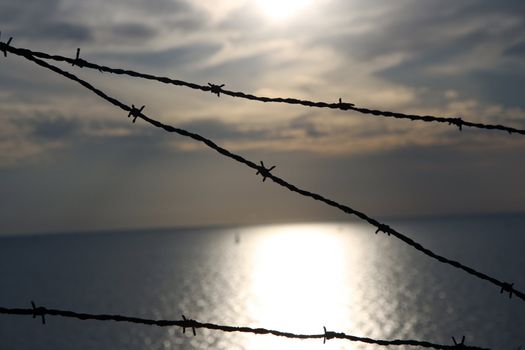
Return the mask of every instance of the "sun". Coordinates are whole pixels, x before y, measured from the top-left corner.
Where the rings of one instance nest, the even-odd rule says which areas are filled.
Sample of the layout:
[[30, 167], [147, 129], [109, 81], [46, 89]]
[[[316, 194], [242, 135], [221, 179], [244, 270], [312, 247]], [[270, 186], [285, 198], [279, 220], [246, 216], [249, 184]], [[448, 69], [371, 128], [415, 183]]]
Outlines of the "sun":
[[297, 14], [303, 9], [308, 6], [311, 0], [256, 0], [257, 4], [259, 8], [265, 15], [273, 20], [278, 21], [285, 20]]

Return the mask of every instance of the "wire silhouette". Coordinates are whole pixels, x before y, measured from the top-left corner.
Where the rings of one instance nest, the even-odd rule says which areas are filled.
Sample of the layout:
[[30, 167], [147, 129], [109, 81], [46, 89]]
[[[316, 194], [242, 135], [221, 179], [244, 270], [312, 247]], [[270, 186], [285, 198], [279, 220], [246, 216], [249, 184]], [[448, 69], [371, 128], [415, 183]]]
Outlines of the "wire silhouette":
[[119, 68], [113, 68], [86, 61], [86, 60], [79, 58], [80, 49], [77, 49], [77, 53], [75, 58], [71, 58], [58, 55], [53, 55], [24, 48], [15, 48], [7, 44], [0, 42], [0, 50], [4, 51], [15, 52], [22, 54], [29, 54], [35, 57], [69, 63], [75, 66], [95, 69], [101, 72], [107, 72], [119, 75], [127, 75], [133, 77], [157, 81], [166, 84], [185, 87], [196, 90], [213, 93], [220, 97], [221, 94], [249, 100], [270, 103], [281, 103], [297, 105], [301, 105], [309, 107], [335, 109], [345, 111], [355, 111], [366, 115], [399, 119], [405, 119], [413, 121], [435, 122], [444, 123], [458, 127], [460, 131], [465, 127], [477, 128], [481, 129], [505, 131], [511, 134], [515, 133], [525, 135], [525, 130], [497, 124], [490, 124], [471, 122], [458, 117], [441, 117], [429, 115], [417, 115], [371, 109], [356, 106], [352, 103], [344, 103], [340, 98], [338, 103], [319, 102], [283, 97], [272, 97], [258, 96], [242, 92], [228, 90], [224, 89], [225, 84], [218, 85], [210, 83], [203, 85], [170, 78], [157, 76]]
[[86, 81], [79, 78], [73, 74], [50, 64], [31, 55], [30, 51], [17, 49], [8, 46], [7, 50], [12, 53], [18, 55], [54, 72], [78, 83], [110, 103], [129, 113], [128, 116], [133, 116], [134, 120], [139, 118], [163, 130], [181, 135], [203, 143], [212, 149], [223, 155], [247, 166], [257, 171], [257, 174], [263, 176], [263, 182], [267, 177], [275, 183], [291, 191], [324, 203], [330, 206], [338, 209], [348, 214], [353, 215], [375, 227], [376, 227], [376, 233], [382, 232], [395, 237], [417, 250], [442, 263], [452, 266], [480, 279], [491, 283], [499, 287], [501, 293], [508, 292], [510, 299], [514, 294], [523, 301], [525, 301], [525, 293], [515, 288], [513, 283], [507, 283], [479, 271], [454, 260], [441, 256], [405, 235], [369, 216], [364, 213], [325, 197], [319, 194], [302, 189], [276, 176], [269, 171], [273, 169], [273, 167], [267, 169], [262, 161], [259, 165], [218, 145], [213, 141], [195, 133], [168, 125], [147, 116], [141, 112], [144, 106], [138, 109], [133, 105], [131, 107], [108, 95], [95, 87]]
[[328, 331], [323, 327], [324, 332], [320, 334], [299, 334], [263, 328], [242, 327], [201, 322], [191, 319], [189, 319], [182, 315], [182, 320], [156, 320], [118, 315], [78, 313], [73, 311], [52, 309], [48, 309], [42, 306], [36, 307], [34, 302], [31, 302], [33, 308], [10, 308], [0, 307], [0, 314], [32, 316], [34, 318], [40, 316], [44, 325], [45, 323], [45, 315], [85, 320], [106, 321], [125, 322], [163, 327], [176, 326], [182, 328], [184, 334], [187, 328], [191, 328], [194, 336], [197, 334], [196, 329], [206, 329], [225, 332], [232, 332], [249, 333], [257, 335], [270, 335], [281, 337], [296, 339], [323, 339], [323, 343], [331, 339], [340, 339], [383, 346], [400, 346], [405, 345], [447, 350], [458, 349], [484, 350], [485, 348], [474, 346], [467, 346], [464, 342], [464, 336], [461, 343], [456, 342], [455, 338], [452, 337], [454, 345], [439, 344], [426, 341], [421, 341], [409, 339], [400, 339], [390, 340], [376, 339], [365, 337], [360, 337], [339, 332]]

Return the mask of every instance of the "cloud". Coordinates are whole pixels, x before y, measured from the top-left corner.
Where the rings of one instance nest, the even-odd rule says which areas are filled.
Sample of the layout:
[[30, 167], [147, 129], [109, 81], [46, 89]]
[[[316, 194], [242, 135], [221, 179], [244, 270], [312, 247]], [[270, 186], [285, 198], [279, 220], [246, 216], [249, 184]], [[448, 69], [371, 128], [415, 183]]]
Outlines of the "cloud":
[[2, 20], [4, 24], [11, 24], [19, 22], [24, 22], [19, 25], [29, 25], [31, 20], [38, 20], [40, 16], [41, 18], [52, 17], [59, 7], [60, 1], [58, 0], [28, 0], [23, 2], [19, 1], [1, 0], [0, 3], [0, 20]]
[[525, 41], [521, 41], [523, 42], [520, 42], [515, 45], [509, 47], [504, 51], [504, 55], [518, 58], [522, 58], [525, 57]]
[[57, 22], [51, 23], [34, 23], [30, 26], [16, 29], [17, 36], [23, 37], [25, 40], [30, 39], [41, 41], [54, 41], [82, 43], [92, 41], [94, 37], [92, 29], [85, 25], [65, 22]]
[[111, 50], [134, 43], [135, 47], [139, 41], [142, 45], [160, 35], [164, 33], [164, 40], [176, 30], [183, 32], [190, 30], [196, 30], [204, 25], [206, 20], [203, 13], [188, 2], [183, 0], [132, 0], [124, 2], [111, 0], [106, 1], [96, 0], [85, 2], [81, 2], [73, 0], [29, 0], [21, 2], [6, 0], [0, 0], [0, 19], [2, 23], [2, 31], [25, 42], [52, 42], [61, 46], [68, 45], [72, 42]]
[[[291, 96], [317, 100], [336, 101], [339, 97], [362, 106], [426, 114], [447, 115], [505, 121], [509, 110], [520, 110], [524, 107], [518, 86], [525, 77], [522, 63], [514, 58], [519, 51], [525, 24], [519, 11], [524, 6], [518, 1], [510, 1], [505, 6], [477, 1], [454, 2], [380, 1], [371, 7], [368, 2], [325, 0], [286, 23], [278, 25], [266, 20], [251, 2], [241, 0], [224, 2], [220, 7], [193, 1], [154, 1], [132, 0], [123, 5], [119, 0], [86, 2], [42, 0], [26, 11], [19, 5], [6, 1], [0, 2], [1, 8], [11, 12], [21, 28], [34, 20], [33, 30], [43, 35], [50, 29], [50, 37], [69, 36], [73, 41], [89, 41], [91, 56], [98, 61], [152, 68], [171, 76], [183, 75], [204, 84], [208, 81], [227, 84], [228, 88], [275, 96]], [[174, 92], [173, 103], [161, 101], [172, 98], [162, 85], [148, 85], [147, 96], [184, 116], [185, 126], [229, 143], [237, 149], [284, 148], [333, 153], [385, 150], [409, 144], [432, 143], [441, 144], [451, 142], [440, 127], [414, 123], [410, 124], [375, 121], [367, 117], [316, 110], [311, 114], [292, 107], [274, 107], [226, 98], [209, 105], [210, 96]], [[122, 137], [130, 131], [121, 125], [92, 128], [87, 125], [67, 125], [67, 121], [58, 119], [40, 125], [35, 120], [35, 139], [52, 138], [65, 139], [69, 132], [107, 137]], [[30, 80], [17, 80], [17, 75], [4, 71], [5, 81], [30, 95], [36, 95]], [[122, 95], [134, 101], [141, 91], [116, 80]], [[49, 14], [38, 20], [37, 11]], [[468, 108], [470, 101], [475, 101], [476, 106]], [[502, 115], [495, 118], [495, 111], [500, 111]], [[417, 140], [423, 132], [425, 140]], [[66, 25], [78, 25], [77, 30]]]
[[[364, 6], [364, 2], [333, 2], [335, 9], [356, 12], [361, 16], [348, 15], [350, 24], [337, 31], [337, 24], [311, 37], [312, 45], [329, 47], [342, 57], [341, 62], [352, 62], [346, 67], [353, 73], [341, 74], [342, 67], [337, 67], [331, 78], [351, 76], [359, 69], [368, 72], [363, 79], [370, 81], [375, 78], [393, 90], [396, 86], [420, 90], [425, 89], [435, 94], [452, 89], [461, 90], [470, 97], [491, 103], [499, 103], [509, 107], [523, 107], [523, 101], [514, 91], [525, 67], [520, 60], [509, 61], [520, 49], [518, 42], [525, 37], [525, 17], [521, 15], [525, 7], [521, 1], [507, 1], [504, 5], [494, 2], [462, 1], [432, 1], [428, 2], [408, 1], [391, 3], [377, 2], [373, 6]], [[421, 100], [422, 105], [433, 100]], [[331, 18], [334, 23], [339, 23], [337, 19]], [[362, 74], [355, 78], [362, 78]]]
[[[508, 40], [502, 40], [510, 33], [521, 33], [525, 24], [519, 11], [525, 8], [520, 1], [506, 1], [504, 6], [496, 3], [473, 1], [463, 1], [459, 2], [450, 0], [423, 2], [410, 0], [396, 3], [380, 2], [373, 7], [378, 9], [370, 14], [365, 13], [362, 17], [355, 20], [354, 26], [364, 28], [356, 31], [347, 30], [353, 26], [346, 27], [347, 35], [343, 29], [342, 35], [331, 32], [325, 36], [329, 43], [331, 34], [338, 45], [335, 47], [350, 55], [356, 55], [369, 59], [394, 52], [403, 51], [417, 58], [423, 56], [430, 58], [436, 54], [441, 54], [436, 60], [450, 57], [462, 52], [466, 52], [474, 47], [487, 42], [497, 42], [508, 43]], [[361, 10], [356, 4], [347, 4], [354, 10]], [[366, 27], [362, 26], [360, 22], [365, 22], [371, 25]], [[345, 45], [344, 39], [348, 40]]]
[[164, 148], [169, 136], [145, 125], [124, 126], [120, 121], [111, 119], [92, 119], [84, 118], [80, 115], [66, 115], [58, 108], [44, 108], [36, 106], [29, 106], [22, 108], [15, 106], [1, 106], [0, 111], [0, 121], [2, 125], [0, 132], [0, 168], [13, 167], [49, 160], [69, 149], [83, 145], [88, 149], [99, 143], [103, 143], [126, 148]]
[[289, 123], [289, 127], [293, 129], [297, 129], [303, 131], [305, 136], [311, 138], [317, 138], [323, 136], [327, 136], [330, 132], [323, 131], [321, 126], [319, 122], [316, 123], [314, 117], [313, 119], [313, 114], [305, 114], [295, 118]]
[[124, 60], [129, 64], [162, 68], [178, 68], [190, 64], [195, 64], [200, 61], [205, 60], [220, 49], [220, 45], [215, 43], [196, 43], [191, 45], [186, 45], [167, 48], [155, 51], [133, 51], [106, 53], [97, 54], [97, 58], [103, 60], [108, 59], [114, 61], [121, 62]]
[[117, 38], [129, 38], [135, 40], [134, 41], [151, 39], [158, 34], [157, 30], [152, 27], [151, 26], [136, 22], [126, 22], [124, 23], [119, 23], [112, 26], [111, 29], [112, 34]]
[[85, 24], [67, 20], [67, 17], [62, 10], [60, 1], [54, 0], [30, 0], [22, 2], [4, 0], [0, 0], [0, 18], [3, 22], [4, 31], [16, 37], [20, 37], [25, 41], [31, 40], [40, 41], [73, 41], [81, 43], [93, 40], [93, 32], [91, 28]]
[[2, 124], [2, 128], [0, 128], [0, 168], [13, 167], [19, 166], [27, 163], [40, 157], [46, 156], [48, 152], [60, 146], [60, 142], [53, 140], [36, 140], [32, 135], [33, 126], [23, 125], [3, 116], [3, 113], [0, 113], [0, 121]]
[[257, 139], [264, 138], [266, 133], [260, 130], [242, 130], [242, 126], [233, 123], [229, 123], [216, 119], [202, 119], [190, 121], [178, 124], [181, 128], [198, 133], [210, 139], [223, 140], [227, 139], [230, 140], [248, 139], [252, 140]]
[[62, 140], [67, 139], [75, 135], [75, 134], [81, 128], [78, 122], [72, 119], [61, 117], [50, 117], [46, 118], [43, 116], [38, 116], [30, 121], [25, 121], [32, 126], [31, 136], [43, 140]]

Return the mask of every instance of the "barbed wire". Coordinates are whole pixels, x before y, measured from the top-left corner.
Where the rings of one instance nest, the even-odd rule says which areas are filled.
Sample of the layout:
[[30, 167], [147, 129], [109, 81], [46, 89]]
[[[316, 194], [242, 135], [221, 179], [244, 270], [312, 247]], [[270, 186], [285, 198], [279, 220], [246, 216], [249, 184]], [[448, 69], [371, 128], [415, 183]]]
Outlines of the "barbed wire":
[[463, 337], [461, 342], [457, 342], [453, 336], [452, 338], [454, 345], [439, 344], [426, 341], [421, 341], [410, 339], [398, 339], [392, 340], [376, 339], [351, 335], [341, 332], [328, 331], [323, 327], [324, 332], [320, 334], [299, 334], [263, 328], [242, 327], [209, 323], [205, 323], [195, 320], [187, 318], [183, 315], [181, 320], [159, 320], [149, 319], [119, 315], [99, 314], [78, 313], [73, 311], [65, 310], [50, 309], [40, 306], [37, 307], [34, 302], [31, 302], [33, 308], [10, 308], [0, 307], [0, 314], [32, 316], [34, 318], [41, 317], [42, 323], [46, 323], [45, 316], [56, 316], [81, 320], [107, 321], [124, 322], [154, 326], [165, 327], [176, 326], [182, 328], [184, 334], [187, 329], [191, 329], [194, 336], [197, 335], [196, 329], [205, 329], [224, 332], [228, 332], [249, 333], [257, 335], [269, 335], [294, 339], [323, 339], [323, 343], [331, 339], [339, 339], [383, 346], [402, 346], [404, 345], [446, 350], [468, 349], [477, 350], [485, 350], [487, 349], [475, 346], [469, 346], [465, 344], [465, 337]]
[[454, 260], [441, 256], [405, 235], [369, 216], [364, 213], [316, 193], [302, 189], [270, 173], [274, 167], [266, 168], [261, 160], [259, 165], [218, 145], [213, 141], [195, 133], [168, 125], [147, 116], [142, 112], [145, 106], [139, 109], [132, 105], [131, 107], [108, 95], [84, 80], [69, 72], [63, 70], [33, 56], [30, 51], [17, 49], [10, 46], [5, 49], [14, 54], [25, 58], [41, 66], [78, 83], [110, 103], [129, 113], [127, 117], [133, 117], [133, 123], [138, 118], [166, 131], [179, 134], [205, 144], [210, 148], [227, 157], [245, 165], [257, 171], [257, 175], [261, 175], [264, 182], [267, 177], [277, 184], [291, 191], [321, 202], [338, 209], [348, 214], [353, 215], [375, 227], [375, 233], [383, 232], [389, 236], [393, 236], [426, 255], [442, 263], [450, 265], [480, 279], [498, 286], [501, 293], [508, 292], [510, 298], [515, 295], [525, 302], [525, 293], [515, 288], [513, 283], [504, 282]]
[[220, 85], [209, 83], [207, 86], [181, 80], [147, 74], [125, 69], [117, 68], [113, 68], [87, 61], [79, 57], [80, 49], [77, 49], [76, 58], [71, 58], [58, 55], [53, 55], [43, 52], [35, 51], [24, 48], [15, 48], [8, 43], [4, 43], [0, 42], [0, 50], [4, 52], [14, 50], [20, 53], [29, 54], [35, 57], [68, 63], [75, 66], [88, 68], [119, 75], [125, 75], [138, 78], [157, 81], [166, 84], [185, 87], [196, 90], [213, 93], [220, 97], [221, 94], [244, 99], [268, 103], [280, 103], [305, 106], [310, 107], [335, 109], [345, 111], [355, 111], [366, 115], [399, 119], [405, 119], [413, 121], [435, 122], [444, 123], [458, 127], [460, 131], [465, 127], [477, 128], [481, 129], [505, 131], [511, 134], [515, 133], [525, 135], [525, 130], [497, 124], [492, 124], [478, 123], [465, 120], [459, 117], [443, 117], [428, 115], [421, 115], [409, 114], [358, 107], [352, 103], [344, 103], [340, 97], [337, 103], [320, 102], [284, 97], [273, 97], [259, 96], [238, 91], [233, 91], [224, 89], [225, 84]]

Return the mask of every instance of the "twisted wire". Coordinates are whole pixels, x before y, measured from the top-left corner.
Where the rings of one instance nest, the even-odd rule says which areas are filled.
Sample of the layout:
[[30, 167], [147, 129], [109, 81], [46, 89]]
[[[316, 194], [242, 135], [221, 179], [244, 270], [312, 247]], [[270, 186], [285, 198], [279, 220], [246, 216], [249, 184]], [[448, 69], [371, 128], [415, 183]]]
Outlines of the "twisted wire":
[[16, 48], [6, 43], [0, 42], [0, 51], [15, 52], [40, 58], [69, 63], [75, 66], [88, 68], [119, 75], [125, 75], [133, 77], [156, 81], [167, 84], [186, 87], [191, 89], [214, 93], [219, 97], [221, 94], [244, 99], [268, 103], [280, 103], [305, 106], [310, 107], [335, 109], [345, 111], [355, 111], [370, 116], [383, 117], [416, 121], [433, 122], [444, 123], [458, 127], [460, 131], [464, 127], [476, 128], [480, 129], [506, 131], [510, 134], [516, 133], [517, 134], [525, 135], [525, 130], [498, 124], [487, 124], [468, 121], [458, 117], [443, 117], [428, 115], [423, 115], [407, 114], [398, 112], [378, 110], [355, 106], [354, 104], [342, 102], [340, 98], [338, 103], [318, 102], [293, 98], [283, 97], [273, 97], [259, 96], [238, 91], [232, 91], [223, 88], [224, 84], [219, 85], [208, 83], [208, 85], [202, 85], [181, 80], [147, 74], [125, 69], [108, 67], [87, 61], [79, 57], [79, 48], [75, 59], [58, 55], [53, 55], [24, 48]]
[[108, 95], [87, 82], [72, 74], [35, 57], [28, 51], [8, 47], [9, 52], [25, 58], [41, 66], [78, 83], [110, 103], [129, 113], [127, 117], [133, 117], [133, 121], [139, 118], [158, 128], [184, 136], [203, 143], [212, 149], [223, 155], [247, 166], [255, 170], [263, 177], [263, 181], [267, 178], [291, 191], [324, 203], [330, 206], [338, 209], [348, 214], [353, 215], [377, 228], [376, 233], [381, 232], [395, 237], [428, 256], [442, 263], [450, 265], [480, 279], [491, 283], [501, 288], [500, 293], [504, 292], [509, 293], [509, 298], [514, 295], [525, 302], [525, 293], [515, 288], [513, 283], [508, 283], [488, 275], [454, 260], [441, 256], [401, 233], [371, 217], [364, 213], [325, 197], [319, 194], [302, 189], [276, 176], [270, 172], [273, 167], [269, 168], [265, 167], [263, 162], [259, 165], [218, 145], [211, 140], [200, 135], [183, 129], [164, 124], [145, 115], [142, 111], [144, 106], [138, 109], [133, 105], [131, 107]]
[[323, 343], [331, 339], [339, 339], [383, 346], [399, 346], [406, 345], [445, 350], [460, 349], [486, 350], [486, 348], [465, 345], [464, 340], [459, 344], [454, 340], [454, 345], [439, 344], [426, 341], [421, 341], [410, 339], [396, 339], [392, 340], [376, 339], [365, 337], [360, 337], [339, 332], [328, 331], [324, 327], [324, 333], [320, 334], [299, 334], [263, 328], [242, 327], [209, 323], [205, 323], [187, 318], [183, 315], [181, 320], [159, 320], [149, 319], [119, 315], [79, 313], [73, 311], [65, 310], [49, 309], [41, 306], [37, 308], [32, 301], [33, 308], [10, 308], [0, 307], [0, 314], [32, 316], [33, 318], [40, 316], [45, 324], [45, 315], [84, 320], [107, 321], [124, 322], [154, 326], [165, 327], [176, 326], [182, 328], [185, 334], [186, 327], [192, 329], [193, 335], [196, 335], [196, 329], [206, 329], [224, 332], [230, 332], [249, 333], [257, 335], [269, 335], [294, 339], [323, 339]]

